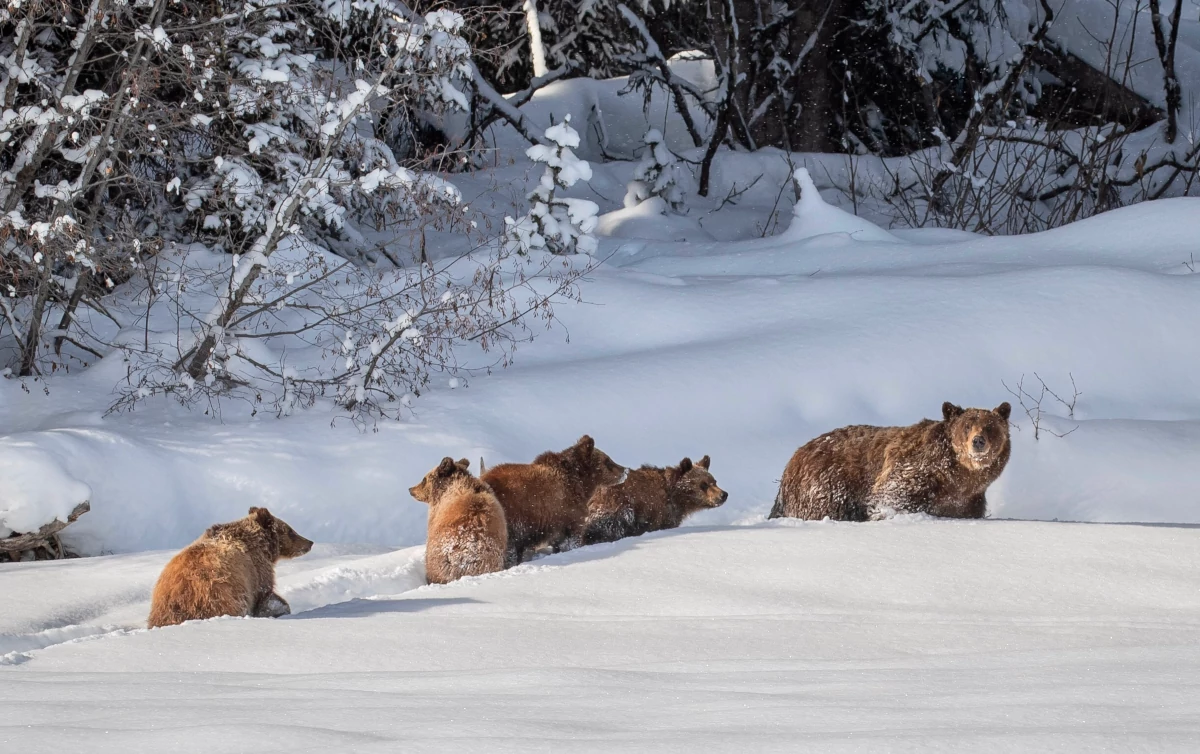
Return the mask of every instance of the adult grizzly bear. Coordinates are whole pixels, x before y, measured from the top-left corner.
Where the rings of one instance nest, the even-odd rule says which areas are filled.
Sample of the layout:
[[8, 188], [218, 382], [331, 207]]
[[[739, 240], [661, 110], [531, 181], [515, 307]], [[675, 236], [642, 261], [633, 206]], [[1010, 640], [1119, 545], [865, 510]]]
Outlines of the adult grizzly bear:
[[982, 518], [986, 511], [985, 489], [1001, 474], [1010, 456], [1008, 419], [1012, 408], [1006, 401], [993, 410], [960, 407], [946, 401], [942, 407], [943, 421], [924, 420], [908, 427], [847, 426], [816, 438], [797, 450], [786, 467], [770, 518], [786, 517], [859, 521], [881, 518], [890, 511], [927, 513], [936, 516], [960, 518]]
[[276, 617], [290, 613], [289, 604], [275, 593], [275, 563], [280, 559], [297, 557], [310, 551], [313, 543], [295, 532], [288, 524], [272, 515], [266, 508], [250, 507], [248, 516], [233, 522], [213, 525], [202, 536], [171, 559], [165, 567], [154, 587], [148, 624], [150, 628], [178, 624], [184, 621], [226, 616]]
[[665, 468], [646, 466], [630, 471], [625, 482], [597, 489], [588, 502], [588, 514], [584, 526], [583, 545], [615, 541], [623, 537], [638, 536], [648, 532], [678, 527], [686, 517], [698, 511], [719, 507], [728, 499], [728, 493], [721, 489], [709, 471], [711, 459], [706, 455], [695, 464], [686, 456], [678, 466]]
[[619, 482], [627, 470], [598, 449], [590, 436], [584, 435], [572, 446], [560, 452], [545, 452], [528, 464], [501, 464], [490, 468], [480, 477], [494, 492], [504, 510], [508, 529], [507, 566], [515, 565], [541, 546], [548, 546], [557, 551], [578, 546], [587, 509], [587, 501], [598, 487]]
[[426, 553], [426, 574], [428, 583], [444, 584], [466, 576], [480, 575], [503, 570], [507, 545], [507, 530], [504, 512], [491, 488], [470, 473], [467, 458], [456, 462], [450, 457], [445, 457], [438, 466], [427, 474], [421, 483], [408, 490], [414, 499], [429, 504]]

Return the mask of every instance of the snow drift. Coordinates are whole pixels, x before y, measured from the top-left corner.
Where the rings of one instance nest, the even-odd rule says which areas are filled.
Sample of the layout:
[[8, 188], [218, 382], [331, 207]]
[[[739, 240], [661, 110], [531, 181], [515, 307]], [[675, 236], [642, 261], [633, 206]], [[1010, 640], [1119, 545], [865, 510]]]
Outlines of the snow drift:
[[[1013, 457], [989, 496], [992, 517], [1108, 521], [1200, 521], [1200, 347], [1192, 331], [1200, 313], [1200, 279], [1186, 263], [1200, 234], [1200, 199], [1165, 200], [1120, 210], [1034, 236], [986, 238], [945, 232], [845, 233], [845, 215], [812, 194], [798, 206], [794, 232], [738, 243], [685, 243], [603, 239], [599, 255], [610, 259], [587, 282], [584, 302], [561, 307], [562, 326], [520, 351], [513, 367], [454, 388], [441, 382], [414, 403], [412, 420], [363, 431], [318, 409], [282, 420], [230, 406], [216, 419], [160, 403], [100, 419], [114, 376], [97, 372], [52, 383], [50, 396], [6, 382], [1, 391], [8, 442], [49, 453], [92, 492], [92, 512], [68, 530], [72, 543], [93, 554], [182, 546], [212, 522], [241, 517], [249, 505], [265, 505], [315, 541], [411, 545], [423, 542], [425, 509], [405, 492], [445, 454], [500, 463], [567, 446], [586, 431], [622, 464], [674, 464], [685, 455], [712, 455], [714, 474], [731, 499], [720, 509], [694, 517], [696, 525], [753, 521], [767, 514], [783, 466], [796, 446], [834, 427], [851, 423], [906, 424], [937, 414], [942, 401], [989, 407], [1008, 399], [1014, 403]], [[1040, 394], [1035, 374], [1067, 402], [1078, 388], [1074, 409]], [[1025, 390], [1027, 414], [1010, 390]]]

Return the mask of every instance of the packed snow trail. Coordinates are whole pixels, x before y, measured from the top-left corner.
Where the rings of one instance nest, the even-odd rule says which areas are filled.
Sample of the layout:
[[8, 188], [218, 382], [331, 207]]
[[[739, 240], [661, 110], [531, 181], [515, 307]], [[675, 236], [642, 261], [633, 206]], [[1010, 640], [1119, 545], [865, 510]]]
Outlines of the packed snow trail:
[[[135, 555], [89, 558], [83, 561], [56, 561], [19, 564], [0, 570], [0, 582], [5, 585], [6, 612], [0, 615], [0, 665], [28, 662], [36, 652], [56, 645], [144, 629], [152, 587], [174, 551], [162, 551]], [[400, 593], [425, 585], [422, 547], [388, 551], [372, 546], [318, 545], [307, 556], [279, 563], [277, 591], [289, 601], [293, 614], [363, 597]]]
[[[207, 752], [567, 750], [766, 751], [1194, 751], [1200, 737], [1200, 528], [1188, 527], [988, 521], [955, 522], [906, 517], [875, 524], [783, 523], [721, 529], [682, 529], [574, 551], [486, 577], [404, 591], [401, 582], [379, 584], [379, 598], [351, 599], [278, 619], [219, 619], [152, 631], [133, 631], [48, 647], [0, 671], [0, 741], [13, 750], [85, 750], [102, 754], [170, 749]], [[93, 574], [101, 591], [113, 585], [93, 561], [74, 561], [53, 572], [27, 568], [25, 585], [49, 592], [65, 580], [85, 604]], [[298, 592], [330, 570], [379, 572], [387, 554], [329, 556], [291, 586]], [[117, 556], [105, 562], [127, 564], [130, 582], [152, 582], [160, 558]], [[414, 554], [395, 553], [393, 566]]]

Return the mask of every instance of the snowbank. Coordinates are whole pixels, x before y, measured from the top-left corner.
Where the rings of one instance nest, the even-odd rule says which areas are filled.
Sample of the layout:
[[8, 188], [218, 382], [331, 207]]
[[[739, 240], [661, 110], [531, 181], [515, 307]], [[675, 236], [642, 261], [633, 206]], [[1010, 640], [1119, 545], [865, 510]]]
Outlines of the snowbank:
[[[97, 372], [55, 381], [48, 396], [7, 381], [0, 386], [7, 444], [44, 452], [91, 491], [92, 512], [67, 530], [69, 543], [90, 553], [182, 547], [211, 523], [241, 517], [250, 505], [265, 505], [315, 541], [410, 546], [424, 542], [426, 507], [410, 499], [406, 490], [445, 455], [498, 462], [527, 460], [545, 449], [565, 447], [586, 431], [623, 464], [674, 463], [684, 456], [712, 455], [714, 475], [731, 496], [724, 507], [694, 517], [695, 525], [758, 521], [769, 510], [781, 471], [794, 448], [829, 429], [851, 423], [906, 424], [938, 414], [943, 400], [989, 408], [1009, 399], [1015, 406], [1011, 464], [988, 495], [993, 517], [1103, 521], [1200, 522], [1200, 350], [1193, 324], [1200, 319], [1200, 278], [1185, 265], [1200, 234], [1200, 200], [1180, 199], [1142, 204], [1034, 236], [985, 238], [967, 234], [909, 232], [901, 236], [822, 234], [818, 223], [801, 233], [733, 243], [604, 239], [599, 253], [610, 258], [585, 284], [583, 302], [558, 307], [563, 324], [519, 351], [514, 366], [453, 389], [440, 379], [416, 401], [412, 420], [361, 431], [322, 408], [280, 419], [231, 402], [218, 418], [157, 403], [100, 419], [116, 374]], [[1040, 439], [1011, 389], [1041, 392], [1035, 373], [1068, 401], [1073, 378], [1080, 393], [1073, 412], [1047, 395], [1043, 400]], [[825, 215], [832, 228], [845, 219], [827, 205], [801, 203], [800, 218]]]
[[900, 240], [867, 220], [824, 202], [807, 168], [797, 168], [794, 177], [799, 190], [799, 198], [794, 207], [792, 223], [778, 238], [783, 241], [797, 242], [819, 237], [841, 234], [855, 241], [888, 243]]
[[14, 532], [35, 532], [42, 526], [56, 520], [66, 522], [73, 509], [90, 498], [91, 490], [67, 471], [62, 462], [51, 453], [34, 443], [17, 441], [12, 438], [0, 438], [0, 537], [5, 537]]
[[[1048, 38], [1097, 70], [1125, 73], [1116, 77], [1152, 104], [1165, 109], [1163, 69], [1155, 47], [1152, 16], [1148, 3], [1113, 3], [1106, 0], [1068, 0], [1055, 9], [1055, 17]], [[1177, 0], [1184, 4], [1175, 54], [1176, 75], [1182, 85], [1183, 100], [1180, 121], [1185, 134], [1193, 120], [1192, 115], [1200, 104], [1200, 25], [1197, 21], [1198, 4], [1191, 0]], [[1114, 36], [1118, 54], [1108, 48], [1108, 37]], [[1164, 2], [1163, 12], [1166, 16], [1174, 3]], [[1126, 71], [1122, 71], [1126, 59], [1136, 62]], [[1164, 28], [1168, 25], [1167, 19], [1162, 20]]]

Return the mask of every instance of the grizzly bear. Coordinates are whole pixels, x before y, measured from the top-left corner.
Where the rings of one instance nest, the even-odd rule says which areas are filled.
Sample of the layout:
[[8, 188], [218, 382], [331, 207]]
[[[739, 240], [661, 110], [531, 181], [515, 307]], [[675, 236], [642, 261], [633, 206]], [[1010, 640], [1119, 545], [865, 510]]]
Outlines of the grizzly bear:
[[596, 447], [592, 437], [584, 435], [572, 446], [560, 452], [545, 452], [528, 464], [499, 464], [488, 469], [481, 478], [495, 493], [505, 513], [508, 529], [507, 566], [517, 565], [542, 545], [558, 551], [578, 546], [587, 509], [587, 501], [598, 487], [619, 482], [628, 471]]
[[618, 484], [599, 488], [590, 498], [582, 538], [583, 544], [608, 542], [653, 531], [676, 528], [692, 513], [721, 506], [728, 498], [728, 493], [720, 488], [709, 471], [710, 459], [707, 455], [695, 463], [685, 457], [678, 466], [665, 468], [646, 466], [630, 471], [625, 481]]
[[428, 583], [445, 584], [460, 578], [504, 570], [508, 534], [504, 511], [490, 487], [469, 473], [469, 462], [466, 458], [457, 462], [446, 456], [438, 466], [427, 474], [420, 483], [409, 490], [412, 497], [429, 505], [426, 553], [426, 575]]
[[275, 593], [275, 563], [281, 559], [298, 557], [311, 551], [313, 542], [299, 535], [285, 522], [275, 517], [266, 508], [250, 507], [248, 516], [233, 522], [213, 525], [197, 540], [177, 554], [167, 563], [153, 590], [150, 614], [147, 623], [150, 628], [179, 624], [185, 621], [227, 616], [279, 617], [290, 613], [290, 605]]
[[993, 410], [960, 407], [946, 401], [942, 407], [943, 421], [925, 420], [907, 427], [847, 426], [819, 436], [796, 451], [786, 467], [770, 518], [786, 517], [862, 521], [883, 518], [891, 512], [921, 512], [940, 517], [982, 518], [986, 512], [985, 490], [1002, 472], [1010, 456], [1009, 424], [1011, 407], [1006, 401]]

